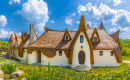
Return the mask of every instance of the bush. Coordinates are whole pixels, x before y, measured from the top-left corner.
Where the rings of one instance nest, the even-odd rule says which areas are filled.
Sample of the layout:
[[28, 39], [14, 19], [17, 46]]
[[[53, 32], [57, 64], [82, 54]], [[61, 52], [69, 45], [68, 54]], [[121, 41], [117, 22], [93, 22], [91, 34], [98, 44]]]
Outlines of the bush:
[[17, 67], [15, 63], [13, 62], [6, 62], [1, 64], [1, 68], [5, 74], [11, 74], [11, 73], [16, 71], [16, 67]]

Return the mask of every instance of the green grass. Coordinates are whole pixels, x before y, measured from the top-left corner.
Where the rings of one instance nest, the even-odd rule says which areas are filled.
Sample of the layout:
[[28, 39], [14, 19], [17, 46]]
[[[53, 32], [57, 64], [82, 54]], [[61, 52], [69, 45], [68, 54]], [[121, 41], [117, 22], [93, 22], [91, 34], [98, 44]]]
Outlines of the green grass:
[[122, 55], [123, 62], [124, 61], [130, 61], [130, 55]]
[[[24, 77], [26, 77], [27, 80], [130, 80], [130, 63], [121, 63], [119, 67], [93, 67], [90, 71], [80, 72], [74, 70], [70, 68], [67, 68], [52, 66], [51, 67], [49, 63], [48, 66], [42, 66], [38, 65], [40, 66], [35, 65], [17, 64], [17, 65], [13, 63], [9, 63], [8, 65], [9, 65], [7, 69], [7, 64], [2, 67], [6, 69], [5, 70], [1, 69], [4, 71], [5, 75], [9, 75], [10, 73], [15, 71], [16, 67], [17, 66], [19, 70], [25, 71], [23, 72], [25, 73], [20, 76], [22, 77], [16, 78], [16, 80], [20, 80]], [[12, 78], [9, 76], [4, 79], [9, 80]], [[10, 72], [7, 71], [12, 71]]]
[[105, 80], [103, 79], [109, 80], [107, 79], [113, 80], [117, 79], [118, 80], [118, 79], [123, 80], [130, 80], [130, 64], [126, 63], [121, 63], [120, 65], [122, 66], [118, 67], [93, 67], [90, 71], [80, 72], [74, 70], [70, 68], [65, 68], [53, 66], [43, 66], [27, 65], [19, 65], [18, 68], [23, 71], [26, 72], [26, 73], [21, 76], [21, 78], [24, 77], [28, 78], [26, 79], [29, 80], [33, 80], [31, 79], [36, 80]]
[[16, 69], [17, 65], [13, 62], [5, 62], [3, 63], [2, 63], [0, 67], [2, 71], [6, 74], [11, 74], [11, 73], [16, 71]]

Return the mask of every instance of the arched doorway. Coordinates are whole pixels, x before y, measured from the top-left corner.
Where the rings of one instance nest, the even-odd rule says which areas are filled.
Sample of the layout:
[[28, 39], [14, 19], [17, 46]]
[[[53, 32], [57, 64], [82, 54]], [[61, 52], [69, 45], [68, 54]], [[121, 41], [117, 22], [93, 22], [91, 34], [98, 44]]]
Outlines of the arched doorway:
[[84, 64], [85, 60], [85, 53], [82, 51], [80, 51], [78, 55], [79, 64]]

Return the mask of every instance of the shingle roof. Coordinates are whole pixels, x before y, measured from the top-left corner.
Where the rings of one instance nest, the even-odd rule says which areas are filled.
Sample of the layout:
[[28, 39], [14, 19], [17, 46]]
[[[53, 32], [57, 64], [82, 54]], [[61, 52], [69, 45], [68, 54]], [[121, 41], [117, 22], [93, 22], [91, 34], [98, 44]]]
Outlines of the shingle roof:
[[13, 34], [11, 34], [9, 41], [10, 44], [11, 42], [11, 46], [9, 47], [13, 47], [15, 44], [15, 40], [13, 36]]
[[[29, 48], [44, 48], [59, 49], [70, 49], [71, 47], [72, 41], [73, 43], [74, 38], [76, 35], [77, 31], [69, 31], [70, 37], [71, 35], [72, 40], [66, 41], [63, 40], [63, 38], [65, 31], [58, 31], [52, 30], [48, 30], [48, 31], [41, 35], [42, 36], [38, 38], [34, 43], [29, 46]], [[92, 43], [93, 49], [102, 49], [109, 50], [107, 49], [111, 50], [109, 49], [115, 50], [116, 54], [117, 56], [118, 54], [117, 58], [120, 58], [121, 57], [121, 53], [120, 48], [117, 47], [120, 47], [107, 32], [103, 29], [97, 29], [100, 39], [100, 42], [96, 43]], [[89, 39], [91, 39], [94, 29], [90, 28], [89, 27], [86, 31], [86, 35], [87, 34]], [[123, 61], [119, 59], [119, 62]]]
[[67, 49], [65, 48], [70, 49], [70, 45], [71, 47], [70, 43], [71, 44], [74, 37], [76, 33], [76, 31], [69, 31], [70, 37], [71, 35], [72, 40], [66, 41], [63, 40], [63, 37], [65, 32], [63, 31], [56, 31], [52, 30], [48, 31], [41, 35], [43, 36], [40, 37], [30, 46], [29, 47], [44, 48], [48, 48], [63, 49]]
[[20, 37], [15, 33], [14, 32], [15, 36], [15, 40], [17, 41], [18, 47], [22, 41], [22, 38]]
[[28, 45], [26, 44], [27, 42], [30, 38], [29, 34], [27, 34], [27, 36], [25, 40], [21, 42], [19, 46], [17, 47], [20, 48], [27, 48]]
[[120, 30], [116, 31], [115, 33], [111, 34], [108, 34], [115, 40], [119, 40], [119, 34]]
[[99, 29], [104, 29], [105, 31], [105, 28], [102, 22], [101, 23]]

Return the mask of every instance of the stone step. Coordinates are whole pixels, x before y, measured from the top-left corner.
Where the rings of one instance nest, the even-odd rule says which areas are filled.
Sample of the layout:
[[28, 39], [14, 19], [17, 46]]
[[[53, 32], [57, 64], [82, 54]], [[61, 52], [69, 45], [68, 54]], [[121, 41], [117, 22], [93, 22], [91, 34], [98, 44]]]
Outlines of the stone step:
[[87, 68], [81, 69], [73, 68], [77, 71], [89, 71], [91, 69]]
[[85, 69], [90, 67], [85, 66], [87, 67], [76, 67], [74, 68], [81, 69]]
[[77, 65], [74, 69], [78, 71], [87, 71], [91, 69], [85, 65]]

